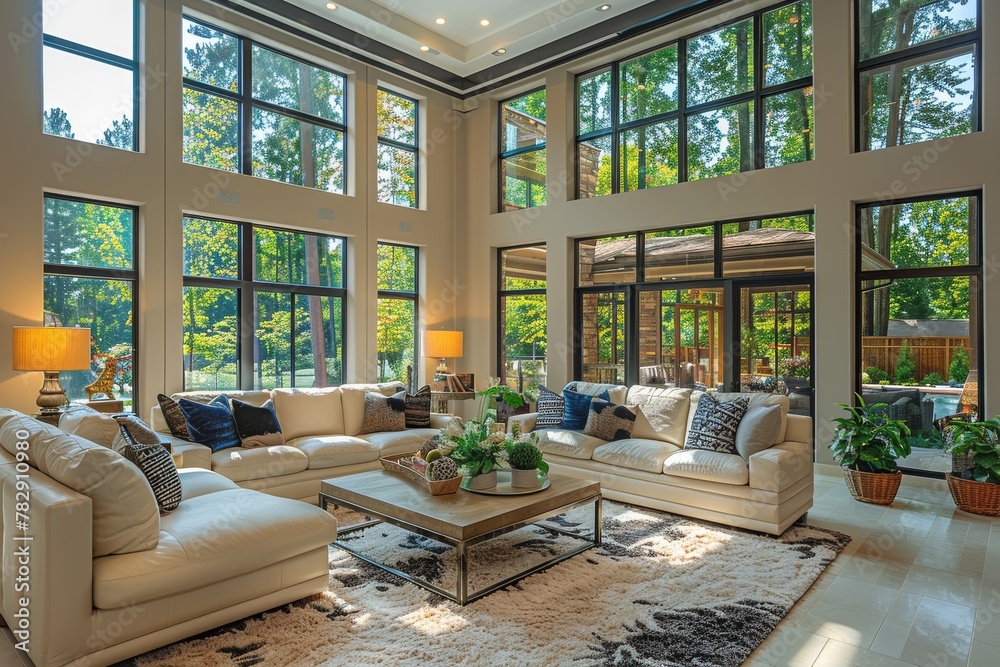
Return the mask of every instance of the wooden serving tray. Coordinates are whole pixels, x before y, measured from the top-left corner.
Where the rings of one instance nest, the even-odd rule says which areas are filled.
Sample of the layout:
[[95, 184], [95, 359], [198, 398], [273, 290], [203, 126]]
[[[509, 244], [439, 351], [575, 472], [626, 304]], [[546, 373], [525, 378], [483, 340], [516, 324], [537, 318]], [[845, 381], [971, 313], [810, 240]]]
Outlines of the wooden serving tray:
[[429, 491], [431, 495], [444, 495], [457, 493], [464, 477], [460, 475], [447, 480], [435, 481], [428, 480], [425, 475], [399, 460], [409, 458], [413, 454], [397, 454], [380, 458], [379, 461], [384, 469], [389, 472], [397, 473], [416, 482]]

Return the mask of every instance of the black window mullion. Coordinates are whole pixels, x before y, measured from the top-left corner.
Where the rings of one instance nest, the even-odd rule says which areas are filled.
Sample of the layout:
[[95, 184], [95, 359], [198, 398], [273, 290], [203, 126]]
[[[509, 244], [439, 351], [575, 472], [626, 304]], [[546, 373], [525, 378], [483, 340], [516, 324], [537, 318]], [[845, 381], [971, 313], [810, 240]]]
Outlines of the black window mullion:
[[619, 62], [612, 64], [610, 69], [611, 79], [611, 135], [612, 139], [611, 152], [612, 157], [611, 180], [611, 194], [620, 193], [621, 177], [620, 173], [621, 161], [620, 138], [618, 125], [620, 121], [620, 73]]
[[201, 93], [207, 94], [227, 99], [239, 103], [243, 101], [243, 97], [241, 93], [186, 77], [183, 80], [183, 86]]
[[[130, 60], [128, 58], [48, 34], [43, 34], [43, 45], [68, 53], [84, 57], [91, 60], [123, 69], [136, 70], [136, 59]], [[133, 55], [137, 46], [137, 41], [133, 46]]]
[[240, 155], [239, 172], [251, 176], [253, 171], [252, 142], [252, 42], [244, 38], [239, 38], [241, 56], [238, 70], [238, 82], [239, 92], [241, 96], [239, 109], [240, 127], [239, 131]]
[[678, 183], [687, 182], [687, 116], [684, 111], [687, 105], [687, 39], [678, 40], [678, 167]]
[[[335, 130], [342, 132], [346, 132], [346, 125], [338, 123], [293, 109], [254, 98], [251, 101], [253, 107], [267, 111], [276, 114], [292, 118], [298, 121]], [[249, 78], [245, 83], [245, 87], [249, 85]], [[413, 149], [413, 147], [406, 145], [408, 148]]]
[[254, 270], [253, 259], [253, 238], [252, 227], [244, 223], [239, 223], [238, 239], [239, 283], [237, 302], [239, 329], [237, 340], [238, 373], [237, 384], [241, 389], [253, 389], [255, 380], [254, 361], [256, 346], [256, 337], [255, 333], [257, 316], [256, 303], [256, 291], [253, 285]]
[[754, 106], [753, 113], [754, 123], [752, 139], [754, 148], [753, 155], [753, 169], [756, 170], [765, 168], [765, 143], [763, 94], [764, 82], [763, 13], [757, 13], [754, 17], [752, 32], [754, 39], [753, 51], [754, 63], [753, 72], [754, 84]]

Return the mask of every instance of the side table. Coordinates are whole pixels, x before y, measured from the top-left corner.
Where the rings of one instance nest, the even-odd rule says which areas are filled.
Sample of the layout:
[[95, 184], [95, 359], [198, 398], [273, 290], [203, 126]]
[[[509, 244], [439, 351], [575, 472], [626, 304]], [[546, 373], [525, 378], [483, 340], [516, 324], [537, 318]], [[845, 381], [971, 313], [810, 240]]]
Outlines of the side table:
[[432, 402], [431, 411], [437, 413], [450, 413], [448, 403], [453, 400], [460, 401], [475, 399], [475, 392], [443, 392], [431, 391]]

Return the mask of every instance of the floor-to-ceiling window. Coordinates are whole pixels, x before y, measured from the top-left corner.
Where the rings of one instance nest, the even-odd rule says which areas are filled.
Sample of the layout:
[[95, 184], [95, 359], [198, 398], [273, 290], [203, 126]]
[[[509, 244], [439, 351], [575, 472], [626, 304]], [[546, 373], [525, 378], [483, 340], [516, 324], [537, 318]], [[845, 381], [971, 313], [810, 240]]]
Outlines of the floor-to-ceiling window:
[[328, 386], [342, 383], [344, 374], [345, 239], [338, 237], [280, 230], [262, 226], [188, 216], [184, 220], [183, 356], [185, 389], [237, 389]]
[[378, 382], [408, 379], [408, 369], [416, 372], [419, 289], [419, 252], [416, 247], [380, 242], [377, 247], [377, 332], [376, 341], [378, 360]]
[[546, 377], [547, 327], [547, 257], [545, 244], [498, 249], [498, 362], [499, 376], [506, 385], [518, 391], [532, 391], [545, 384]]

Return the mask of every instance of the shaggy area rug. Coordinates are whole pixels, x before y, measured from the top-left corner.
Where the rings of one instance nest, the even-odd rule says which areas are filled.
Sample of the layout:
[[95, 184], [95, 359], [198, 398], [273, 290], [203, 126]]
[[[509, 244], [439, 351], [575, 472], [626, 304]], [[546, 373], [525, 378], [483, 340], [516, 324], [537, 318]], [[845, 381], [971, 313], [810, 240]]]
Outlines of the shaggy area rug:
[[[649, 666], [740, 666], [850, 540], [846, 535], [806, 526], [794, 526], [778, 539], [655, 511], [604, 501], [604, 544], [463, 607], [353, 557], [339, 549], [331, 548], [329, 590], [320, 595], [272, 610], [124, 662], [132, 667], [190, 665], [213, 667], [294, 667], [373, 665], [424, 667], [428, 665]], [[382, 524], [354, 537], [351, 545], [447, 588], [455, 578], [451, 548]], [[479, 546], [471, 553], [470, 590], [578, 542], [536, 524]], [[592, 524], [592, 508], [581, 508], [552, 520], [562, 530], [586, 532]]]

